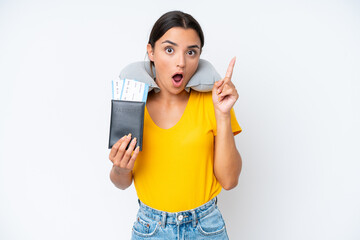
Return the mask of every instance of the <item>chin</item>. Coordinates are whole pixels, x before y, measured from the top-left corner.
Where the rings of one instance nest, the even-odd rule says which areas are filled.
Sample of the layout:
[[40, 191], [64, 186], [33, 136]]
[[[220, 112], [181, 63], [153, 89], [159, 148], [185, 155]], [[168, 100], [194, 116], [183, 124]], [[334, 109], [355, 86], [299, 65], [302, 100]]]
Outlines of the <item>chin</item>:
[[173, 88], [172, 91], [176, 94], [182, 93], [184, 91], [188, 92], [185, 90], [185, 88], [187, 84], [188, 83], [184, 84], [184, 86], [181, 86], [177, 88]]
[[183, 92], [184, 90], [185, 92], [185, 87], [183, 87], [181, 88], [174, 89], [170, 92], [173, 94], [177, 95]]

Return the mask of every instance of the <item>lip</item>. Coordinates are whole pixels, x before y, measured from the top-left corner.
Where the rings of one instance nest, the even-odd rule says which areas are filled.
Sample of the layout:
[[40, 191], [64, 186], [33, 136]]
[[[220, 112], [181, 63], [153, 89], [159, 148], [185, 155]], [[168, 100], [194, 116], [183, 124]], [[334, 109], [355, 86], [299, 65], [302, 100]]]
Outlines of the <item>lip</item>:
[[173, 77], [178, 74], [183, 76], [184, 79], [184, 73], [182, 72], [177, 72], [173, 74], [172, 77]]

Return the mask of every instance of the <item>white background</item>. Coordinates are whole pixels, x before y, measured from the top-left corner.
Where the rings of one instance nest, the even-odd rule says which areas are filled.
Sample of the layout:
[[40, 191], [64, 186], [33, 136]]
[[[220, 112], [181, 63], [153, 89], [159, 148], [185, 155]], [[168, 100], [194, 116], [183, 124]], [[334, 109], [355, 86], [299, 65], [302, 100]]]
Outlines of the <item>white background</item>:
[[192, 14], [202, 25], [205, 36], [205, 46], [202, 58], [209, 60], [223, 77], [231, 57], [238, 56], [233, 79], [240, 95], [235, 107], [236, 114], [243, 131], [235, 140], [243, 159], [243, 167], [238, 187], [228, 192], [224, 191], [219, 195], [219, 206], [224, 216], [230, 238], [249, 240], [337, 239], [341, 240], [360, 239], [360, 156], [359, 152], [360, 92], [360, 1], [334, 1], [330, 0], [302, 1], [261, 0], [243, 1], [142, 1], [1, 1], [0, 5], [0, 239], [54, 240], [61, 239], [129, 239], [138, 206], [133, 186], [124, 191], [115, 188], [109, 180], [110, 163], [107, 150], [110, 110], [111, 82], [126, 64], [145, 59], [146, 44], [153, 23], [166, 11], [178, 9]]

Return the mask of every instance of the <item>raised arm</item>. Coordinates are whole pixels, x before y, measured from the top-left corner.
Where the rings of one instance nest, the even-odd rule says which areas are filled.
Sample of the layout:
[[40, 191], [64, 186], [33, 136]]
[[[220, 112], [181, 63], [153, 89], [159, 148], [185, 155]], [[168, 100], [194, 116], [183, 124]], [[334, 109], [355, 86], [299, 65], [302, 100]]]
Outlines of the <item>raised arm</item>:
[[242, 166], [242, 160], [236, 146], [231, 126], [231, 117], [230, 110], [234, 105], [238, 98], [238, 94], [234, 85], [231, 81], [232, 74], [236, 59], [233, 57], [229, 65], [225, 78], [215, 83], [212, 91], [212, 95], [214, 106], [217, 128], [217, 134], [215, 138], [214, 167], [214, 174], [221, 185], [224, 189], [229, 190], [237, 186]]

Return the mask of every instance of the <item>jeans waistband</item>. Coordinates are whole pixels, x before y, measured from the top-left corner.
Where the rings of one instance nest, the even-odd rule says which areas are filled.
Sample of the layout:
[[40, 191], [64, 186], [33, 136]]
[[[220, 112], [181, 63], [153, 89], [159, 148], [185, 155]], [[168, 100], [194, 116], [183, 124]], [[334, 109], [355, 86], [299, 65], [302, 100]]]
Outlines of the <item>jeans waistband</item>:
[[139, 211], [143, 214], [152, 219], [160, 222], [163, 227], [167, 224], [175, 224], [177, 225], [190, 222], [193, 222], [193, 225], [196, 226], [198, 219], [203, 217], [215, 210], [217, 203], [217, 197], [216, 197], [204, 204], [194, 209], [178, 212], [167, 212], [154, 209], [146, 205], [142, 201], [138, 200], [140, 208]]

